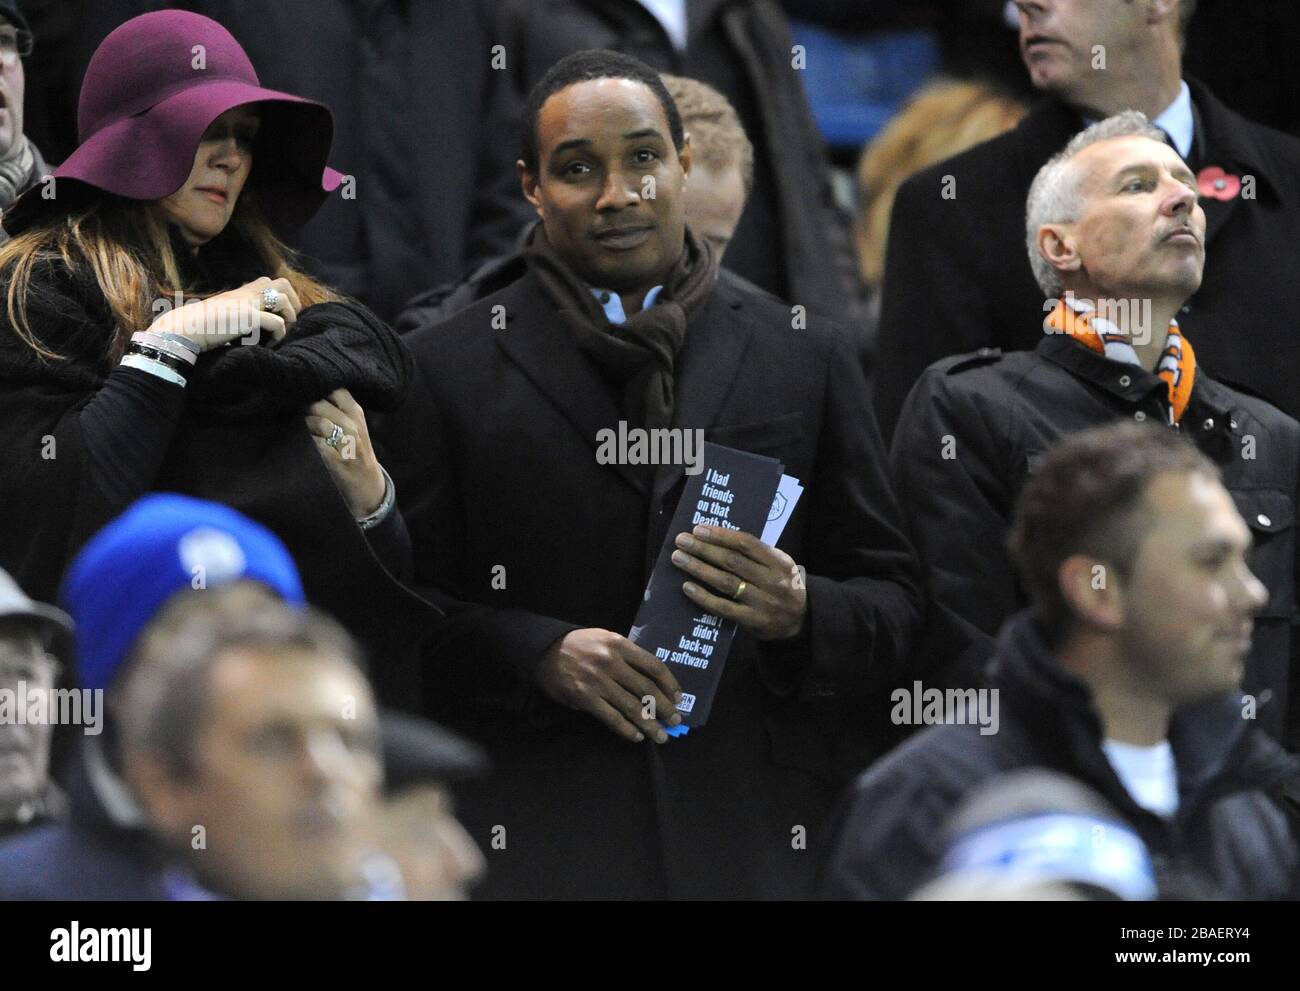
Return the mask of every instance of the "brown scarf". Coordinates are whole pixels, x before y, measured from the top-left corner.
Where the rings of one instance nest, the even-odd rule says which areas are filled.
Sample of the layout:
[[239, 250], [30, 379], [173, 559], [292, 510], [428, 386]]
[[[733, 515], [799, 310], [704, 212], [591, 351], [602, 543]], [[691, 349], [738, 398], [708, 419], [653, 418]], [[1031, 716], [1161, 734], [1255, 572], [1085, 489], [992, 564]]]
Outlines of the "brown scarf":
[[690, 317], [702, 307], [717, 278], [717, 262], [708, 243], [698, 241], [688, 227], [685, 231], [685, 248], [654, 304], [619, 325], [611, 325], [589, 287], [575, 275], [550, 244], [540, 224], [523, 255], [548, 298], [555, 304], [575, 344], [595, 362], [604, 376], [622, 388], [621, 410], [630, 425], [651, 429], [669, 426], [673, 415], [674, 359], [682, 346]]

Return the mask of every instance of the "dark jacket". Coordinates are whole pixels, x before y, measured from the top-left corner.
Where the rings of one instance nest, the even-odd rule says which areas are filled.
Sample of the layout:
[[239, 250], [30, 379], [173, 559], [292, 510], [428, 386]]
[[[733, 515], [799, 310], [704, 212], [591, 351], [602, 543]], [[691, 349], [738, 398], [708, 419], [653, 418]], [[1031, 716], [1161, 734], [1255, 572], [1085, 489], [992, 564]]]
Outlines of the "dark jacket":
[[404, 334], [417, 329], [445, 322], [476, 302], [503, 289], [523, 277], [527, 269], [523, 251], [536, 226], [535, 222], [524, 227], [514, 252], [491, 260], [478, 267], [462, 281], [435, 286], [413, 297], [393, 322], [394, 328]]
[[[43, 362], [0, 317], [0, 419], [9, 433], [11, 456], [0, 465], [0, 501], [12, 523], [0, 529], [0, 564], [39, 600], [55, 599], [64, 569], [88, 538], [145, 491], [175, 491], [225, 503], [268, 526], [284, 540], [300, 569], [308, 599], [341, 620], [366, 647], [377, 689], [386, 703], [413, 706], [419, 692], [416, 640], [438, 613], [402, 583], [410, 570], [409, 540], [399, 512], [365, 533], [356, 524], [304, 424], [305, 408], [337, 387], [348, 386], [364, 410], [396, 404], [405, 393], [411, 371], [410, 358], [396, 333], [355, 302], [327, 302], [303, 310], [292, 332], [276, 346], [232, 346], [203, 353], [184, 391], [133, 369], [115, 368], [105, 356], [116, 324], [95, 281], [56, 263], [38, 265], [29, 297], [29, 316], [37, 337], [67, 360]], [[173, 429], [148, 439], [130, 428], [92, 445], [82, 424], [83, 413], [112, 376], [129, 375], [160, 394], [153, 429], [169, 417]], [[203, 248], [196, 260], [180, 255], [199, 288], [234, 288], [259, 274], [248, 270], [248, 254], [232, 235], [223, 235]], [[110, 489], [101, 482], [129, 460], [135, 473]]]
[[[763, 646], [740, 633], [735, 642], [707, 725], [665, 745], [626, 743], [587, 715], [557, 706], [533, 687], [534, 670], [548, 647], [572, 629], [594, 627], [628, 633], [683, 485], [680, 465], [642, 474], [634, 467], [596, 462], [597, 433], [621, 419], [611, 389], [573, 343], [532, 274], [443, 324], [407, 335], [418, 369], [411, 399], [381, 434], [415, 547], [417, 577], [461, 601], [436, 632], [426, 675], [435, 683], [434, 713], [485, 744], [498, 773], [483, 788], [467, 790], [458, 803], [481, 845], [493, 851], [485, 893], [517, 897], [790, 897], [811, 894], [812, 858], [832, 790], [868, 759], [876, 680], [894, 677], [902, 666], [918, 610], [917, 571], [887, 480], [883, 452], [865, 403], [862, 376], [841, 334], [818, 321], [792, 334], [788, 308], [725, 271], [690, 324], [676, 364], [674, 426], [703, 429], [707, 440], [780, 459], [806, 490], [779, 544], [808, 570], [808, 635], [793, 643]], [[493, 310], [507, 315], [506, 329], [492, 329]], [[806, 830], [807, 849], [795, 849], [796, 826]]]
[[[40, 150], [34, 143], [30, 143], [33, 159], [32, 166], [22, 184], [15, 189], [16, 194], [20, 195], [47, 174], [51, 172], [51, 168], [42, 155]], [[0, 246], [10, 239], [8, 234], [0, 227]], [[0, 211], [5, 210], [12, 204], [12, 200], [5, 201], [0, 197]]]
[[[1078, 114], [1050, 98], [1038, 104], [1016, 129], [918, 173], [900, 186], [892, 213], [878, 342], [878, 375], [873, 385], [875, 408], [884, 437], [891, 438], [904, 398], [923, 370], [940, 358], [988, 346], [1011, 350], [1033, 349], [1042, 335], [1043, 294], [1032, 276], [1025, 244], [1025, 207], [1029, 187], [1039, 168], [1083, 126]], [[1201, 287], [1176, 317], [1201, 362], [1223, 381], [1241, 383], [1292, 416], [1300, 418], [1300, 335], [1293, 305], [1300, 279], [1300, 253], [1283, 249], [1300, 229], [1300, 141], [1249, 121], [1227, 108], [1199, 83], [1188, 80], [1196, 115], [1196, 135], [1188, 164], [1195, 173], [1211, 165], [1255, 180], [1255, 200], [1201, 198], [1207, 221], [1206, 262]]]
[[[892, 445], [892, 477], [930, 580], [931, 614], [944, 609], [958, 618], [974, 643], [963, 664], [966, 674], [977, 674], [1004, 620], [1029, 602], [1019, 587], [1005, 544], [1017, 495], [1045, 452], [1065, 435], [1112, 421], [1142, 417], [1153, 423], [1167, 422], [1166, 383], [1143, 368], [1111, 361], [1064, 336], [1042, 336], [1036, 351], [1007, 353], [992, 350], [941, 360], [923, 373], [905, 404]], [[1295, 636], [1297, 581], [1295, 511], [1300, 471], [1300, 424], [1271, 405], [1211, 379], [1208, 368], [1198, 367], [1195, 385], [1179, 429], [1222, 469], [1224, 483], [1255, 538], [1248, 563], [1270, 592], [1268, 604], [1257, 618], [1244, 688], [1259, 700], [1257, 719], [1275, 737], [1295, 747], [1296, 693], [1287, 676], [1300, 637]]]
[[43, 789], [15, 815], [7, 819], [0, 819], [0, 840], [19, 835], [47, 824], [60, 821], [67, 815], [67, 799], [62, 790], [52, 781], [47, 781]]
[[[334, 115], [334, 141], [329, 163], [350, 178], [289, 241], [314, 259], [324, 280], [363, 302], [388, 322], [409, 298], [428, 287], [458, 280], [476, 264], [509, 251], [519, 228], [535, 215], [522, 194], [514, 166], [518, 153], [516, 93], [493, 63], [493, 46], [502, 42], [491, 24], [497, 0], [190, 0], [170, 4], [153, 0], [97, 0], [86, 8], [81, 69], [94, 46], [112, 29], [132, 16], [162, 7], [184, 8], [210, 17], [227, 27], [247, 52], [264, 85], [325, 103]], [[75, 88], [64, 114], [75, 115]]]
[[0, 843], [0, 901], [159, 901], [171, 898], [166, 881], [167, 858], [146, 831], [116, 823], [90, 783], [83, 753], [72, 765], [68, 782], [69, 814], [65, 821], [41, 826]]
[[1221, 697], [1177, 713], [1168, 734], [1177, 767], [1179, 808], [1168, 821], [1137, 805], [1101, 750], [1102, 728], [1087, 687], [1061, 667], [1028, 614], [1021, 613], [1005, 625], [990, 673], [990, 684], [1000, 692], [998, 732], [981, 736], [979, 725], [944, 725], [925, 729], [863, 774], [846, 800], [823, 891], [828, 897], [842, 899], [902, 899], [930, 878], [944, 852], [946, 824], [965, 798], [1000, 772], [1038, 766], [1074, 777], [1109, 801], [1149, 848], [1161, 896], [1189, 895], [1238, 899], [1279, 899], [1296, 897], [1298, 851], [1294, 827], [1279, 795], [1296, 780], [1300, 765], [1242, 716], [1239, 698]]
[[754, 149], [754, 187], [726, 255], [726, 267], [789, 303], [823, 309], [836, 320], [846, 320], [858, 297], [857, 278], [846, 221], [834, 204], [822, 143], [804, 91], [801, 72], [792, 66], [792, 43], [786, 18], [774, 0], [688, 0], [687, 5], [688, 35], [685, 53], [674, 48], [659, 21], [637, 0], [510, 0], [501, 4], [500, 35], [512, 57], [511, 69], [521, 96], [558, 60], [579, 50], [609, 48], [635, 56], [658, 70], [697, 79], [718, 89], [734, 106]]

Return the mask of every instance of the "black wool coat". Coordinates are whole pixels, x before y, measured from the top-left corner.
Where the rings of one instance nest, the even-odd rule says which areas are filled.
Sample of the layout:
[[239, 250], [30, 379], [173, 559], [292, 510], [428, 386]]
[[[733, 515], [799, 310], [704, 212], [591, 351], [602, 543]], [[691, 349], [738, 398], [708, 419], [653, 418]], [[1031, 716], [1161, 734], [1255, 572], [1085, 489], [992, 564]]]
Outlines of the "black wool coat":
[[[148, 375], [132, 369], [114, 369], [105, 355], [116, 324], [94, 279], [53, 261], [39, 266], [33, 280], [28, 316], [39, 339], [67, 359], [44, 362], [16, 336], [6, 317], [0, 317], [0, 415], [9, 439], [0, 469], [0, 500], [8, 519], [0, 531], [0, 563], [36, 599], [55, 599], [64, 570], [84, 543], [137, 497], [151, 491], [180, 492], [229, 505], [274, 530], [294, 556], [310, 601], [334, 615], [363, 642], [380, 697], [396, 706], [412, 706], [420, 691], [416, 641], [439, 613], [403, 583], [410, 570], [409, 540], [399, 512], [369, 533], [359, 530], [302, 420], [307, 406], [336, 388], [348, 387], [365, 410], [380, 410], [401, 401], [410, 379], [410, 358], [398, 335], [357, 302], [328, 302], [303, 310], [294, 329], [278, 345], [236, 346], [204, 352], [189, 379], [175, 431], [165, 449], [144, 457], [156, 467], [152, 477], [132, 479], [126, 491], [105, 492], [96, 480], [80, 417], [110, 374]], [[194, 261], [182, 254], [199, 286], [207, 291], [234, 288], [256, 277], [237, 241], [224, 235], [207, 245]], [[95, 457], [114, 459], [113, 445]], [[123, 450], [139, 439], [124, 435]]]
[[[840, 331], [818, 323], [792, 330], [789, 308], [726, 271], [691, 322], [676, 363], [674, 426], [703, 429], [706, 440], [781, 459], [806, 490], [779, 544], [808, 571], [808, 635], [778, 647], [737, 635], [708, 724], [664, 745], [627, 743], [587, 715], [556, 705], [534, 687], [533, 672], [546, 649], [572, 629], [595, 627], [628, 634], [683, 485], [680, 465], [650, 472], [596, 461], [597, 433], [622, 419], [610, 388], [571, 340], [532, 273], [442, 324], [407, 335], [418, 366], [412, 397], [379, 434], [412, 532], [417, 577], [458, 601], [435, 635], [427, 666], [433, 712], [485, 744], [497, 773], [485, 786], [458, 794], [459, 809], [490, 857], [485, 894], [508, 897], [797, 897], [811, 894], [814, 853], [825, 840], [820, 828], [835, 788], [871, 756], [877, 684], [902, 668], [919, 608], [917, 567], [886, 478], [884, 455], [866, 403], [861, 372]], [[493, 314], [505, 316], [505, 329], [493, 329]]]
[[1177, 765], [1179, 808], [1169, 821], [1137, 805], [1101, 750], [1102, 726], [1086, 685], [1062, 668], [1027, 613], [1021, 613], [1006, 625], [998, 644], [989, 683], [1000, 692], [998, 732], [983, 736], [975, 723], [928, 727], [863, 774], [840, 807], [834, 852], [825, 874], [821, 893], [833, 899], [892, 900], [906, 898], [932, 877], [943, 856], [950, 820], [966, 798], [1001, 773], [1033, 766], [1062, 773], [1097, 791], [1123, 818], [1149, 849], [1160, 898], [1295, 899], [1300, 855], [1290, 810], [1299, 764], [1242, 716], [1236, 698], [1215, 698], [1176, 713], [1168, 735]]
[[[1025, 244], [1025, 206], [1030, 184], [1040, 167], [1083, 127], [1078, 113], [1050, 98], [1039, 103], [1016, 129], [918, 173], [900, 186], [891, 219], [878, 342], [878, 373], [873, 383], [875, 408], [885, 439], [892, 436], [903, 401], [922, 371], [938, 359], [988, 346], [1009, 350], [1031, 350], [1042, 336], [1043, 294], [1032, 275]], [[1300, 140], [1250, 121], [1231, 110], [1195, 80], [1188, 80], [1196, 115], [1196, 135], [1188, 163], [1194, 173], [1211, 166], [1255, 180], [1255, 199], [1200, 199], [1208, 221], [1203, 284], [1176, 316], [1202, 367], [1216, 379], [1257, 392], [1291, 416], [1300, 418], [1300, 294], [1300, 253], [1290, 249], [1300, 231]]]
[[[1005, 546], [1018, 494], [1048, 450], [1064, 436], [1120, 419], [1166, 423], [1167, 384], [1147, 370], [1110, 360], [1063, 336], [1043, 336], [1035, 351], [1005, 354], [992, 350], [941, 360], [923, 373], [904, 406], [891, 450], [891, 475], [927, 573], [932, 628], [956, 616], [969, 640], [953, 637], [946, 644], [954, 654], [967, 641], [970, 645], [955, 674], [973, 684], [1003, 622], [1028, 603]], [[1256, 721], [1275, 737], [1296, 750], [1300, 715], [1292, 658], [1300, 656], [1297, 628], [1297, 558], [1295, 512], [1300, 473], [1300, 424], [1271, 405], [1213, 380], [1200, 368], [1179, 428], [1222, 472], [1223, 482], [1254, 537], [1248, 565], [1269, 590], [1269, 601], [1258, 616], [1243, 686], [1258, 702]]]

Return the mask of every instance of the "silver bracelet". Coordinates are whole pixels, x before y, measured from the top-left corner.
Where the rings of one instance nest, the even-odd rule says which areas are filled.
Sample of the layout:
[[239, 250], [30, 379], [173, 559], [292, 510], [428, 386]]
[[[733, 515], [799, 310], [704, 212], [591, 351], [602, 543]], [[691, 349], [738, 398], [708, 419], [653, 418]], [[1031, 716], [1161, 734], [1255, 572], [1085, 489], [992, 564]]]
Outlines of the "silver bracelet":
[[131, 338], [132, 343], [140, 344], [161, 352], [187, 364], [192, 366], [196, 363], [198, 352], [191, 347], [184, 346], [179, 343], [180, 339], [174, 335], [166, 334], [158, 334], [148, 331], [141, 331], [133, 334]]
[[186, 336], [164, 331], [148, 331], [166, 340], [174, 343], [193, 354], [196, 358], [201, 352], [201, 348], [199, 344]]
[[381, 471], [384, 475], [385, 485], [384, 495], [379, 506], [373, 513], [356, 521], [362, 530], [368, 530], [374, 527], [384, 520], [392, 511], [395, 505], [395, 487], [390, 475], [381, 464]]
[[134, 368], [148, 373], [184, 388], [188, 380], [159, 361], [138, 354], [127, 354], [120, 360], [120, 365]]

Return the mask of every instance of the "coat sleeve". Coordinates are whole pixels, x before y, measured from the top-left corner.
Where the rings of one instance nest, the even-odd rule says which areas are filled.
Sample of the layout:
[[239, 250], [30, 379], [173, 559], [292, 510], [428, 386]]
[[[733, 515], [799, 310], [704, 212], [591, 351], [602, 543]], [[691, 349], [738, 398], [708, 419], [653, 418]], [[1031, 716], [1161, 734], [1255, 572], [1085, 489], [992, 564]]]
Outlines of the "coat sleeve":
[[861, 698], [874, 686], [902, 669], [921, 611], [920, 571], [888, 479], [886, 456], [873, 422], [859, 364], [844, 334], [834, 334], [828, 356], [828, 376], [816, 462], [816, 475], [809, 487], [808, 532], [802, 564], [806, 569], [807, 615], [804, 634], [788, 644], [764, 644], [763, 655], [765, 683], [780, 695], [794, 693], [802, 701], [826, 697]]
[[489, 607], [471, 600], [465, 579], [467, 552], [464, 544], [463, 495], [453, 471], [446, 422], [418, 364], [406, 405], [381, 423], [379, 445], [397, 488], [398, 501], [410, 532], [414, 556], [415, 587], [446, 612], [426, 642], [426, 679], [436, 692], [488, 708], [522, 711], [534, 699], [533, 669], [550, 646], [578, 625], [516, 608]]
[[922, 371], [942, 357], [974, 350], [992, 342], [992, 315], [986, 289], [981, 283], [968, 246], [980, 244], [980, 231], [967, 229], [960, 199], [943, 199], [942, 176], [928, 169], [900, 185], [891, 215], [877, 341], [877, 358], [873, 383], [875, 410], [879, 427], [887, 444], [892, 438], [903, 402]]
[[894, 486], [907, 515], [925, 572], [931, 603], [931, 625], [940, 611], [965, 631], [985, 657], [1003, 621], [1017, 609], [1016, 576], [1005, 546], [1013, 500], [1010, 447], [998, 419], [1009, 416], [1004, 396], [972, 390], [968, 385], [979, 370], [951, 374], [942, 366], [926, 369], [906, 401], [893, 442], [890, 461]]
[[832, 852], [823, 866], [820, 894], [828, 900], [904, 900], [930, 879], [943, 855], [946, 824], [963, 793], [961, 759], [946, 760], [920, 750], [926, 741], [919, 736], [863, 774], [845, 796], [833, 817]]
[[[151, 490], [184, 408], [185, 389], [142, 371], [118, 367], [100, 381], [90, 370], [85, 356], [69, 352], [69, 343], [95, 341], [103, 349], [115, 330], [111, 324], [100, 325], [72, 296], [55, 292], [48, 284], [29, 293], [29, 318], [42, 343], [67, 357], [58, 362], [45, 363], [14, 336], [4, 342], [0, 359], [6, 369], [3, 408], [10, 448], [0, 471], [0, 504], [21, 526], [1, 527], [0, 561], [32, 595], [48, 598], [55, 594], [64, 568], [88, 538], [139, 496]], [[62, 365], [80, 365], [81, 375], [68, 374]], [[0, 333], [13, 334], [7, 325]]]

